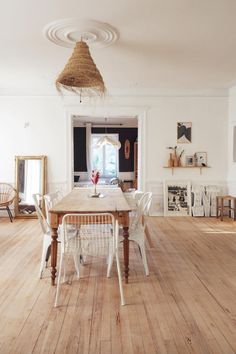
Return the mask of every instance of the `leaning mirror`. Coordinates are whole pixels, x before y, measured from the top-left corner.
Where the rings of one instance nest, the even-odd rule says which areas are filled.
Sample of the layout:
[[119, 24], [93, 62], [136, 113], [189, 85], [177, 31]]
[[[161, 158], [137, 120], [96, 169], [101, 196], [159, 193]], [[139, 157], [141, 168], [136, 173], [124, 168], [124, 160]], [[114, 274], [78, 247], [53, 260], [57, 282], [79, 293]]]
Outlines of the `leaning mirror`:
[[43, 195], [46, 194], [46, 156], [15, 156], [15, 172], [16, 184], [17, 196], [15, 204], [15, 217], [36, 217], [36, 213], [33, 198], [33, 194], [39, 194]]

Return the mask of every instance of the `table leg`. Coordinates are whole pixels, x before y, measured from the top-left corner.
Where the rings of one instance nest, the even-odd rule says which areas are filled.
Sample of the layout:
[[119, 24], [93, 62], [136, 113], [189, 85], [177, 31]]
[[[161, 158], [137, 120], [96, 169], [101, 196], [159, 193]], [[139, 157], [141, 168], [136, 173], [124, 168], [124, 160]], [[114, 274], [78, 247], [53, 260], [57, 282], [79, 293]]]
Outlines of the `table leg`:
[[221, 198], [221, 221], [223, 221], [223, 217], [224, 207], [224, 200], [225, 199]]
[[129, 228], [127, 227], [123, 227], [123, 238], [124, 238], [123, 242], [124, 256], [125, 278], [125, 282], [128, 283], [129, 271], [129, 231], [128, 233]]
[[52, 266], [51, 273], [51, 285], [55, 286], [55, 281], [57, 270], [56, 271], [57, 261], [57, 241], [58, 235], [57, 228], [52, 228], [52, 232], [51, 235], [52, 239], [51, 244], [51, 268]]
[[219, 199], [217, 195], [216, 200], [216, 216], [218, 219], [219, 215]]
[[234, 207], [233, 206], [234, 217], [234, 221], [236, 221], [236, 200], [234, 197], [233, 201]]

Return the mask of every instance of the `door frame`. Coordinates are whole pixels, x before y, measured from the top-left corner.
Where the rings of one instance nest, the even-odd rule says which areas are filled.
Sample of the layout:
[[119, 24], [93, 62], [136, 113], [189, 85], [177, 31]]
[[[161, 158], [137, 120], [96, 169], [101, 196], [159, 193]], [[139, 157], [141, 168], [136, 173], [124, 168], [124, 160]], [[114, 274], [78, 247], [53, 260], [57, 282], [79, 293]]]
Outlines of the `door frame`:
[[91, 117], [96, 116], [96, 117], [101, 116], [109, 116], [109, 118], [120, 116], [137, 118], [138, 122], [138, 189], [145, 191], [146, 187], [146, 124], [147, 108], [141, 107], [124, 107], [98, 106], [94, 107], [88, 106], [73, 106], [69, 105], [65, 107], [66, 131], [66, 151], [67, 161], [66, 165], [67, 175], [67, 191], [69, 192], [73, 189], [74, 181], [74, 177], [73, 173], [74, 169], [74, 150], [73, 139], [73, 124], [74, 116], [80, 116], [82, 117], [87, 116]]

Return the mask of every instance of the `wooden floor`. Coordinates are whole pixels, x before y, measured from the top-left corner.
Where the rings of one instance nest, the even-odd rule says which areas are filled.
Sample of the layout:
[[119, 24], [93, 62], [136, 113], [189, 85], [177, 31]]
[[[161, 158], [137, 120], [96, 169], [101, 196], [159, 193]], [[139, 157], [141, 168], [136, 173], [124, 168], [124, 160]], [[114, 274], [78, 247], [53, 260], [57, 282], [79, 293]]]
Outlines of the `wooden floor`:
[[38, 279], [39, 264], [42, 240], [37, 220], [15, 220], [12, 225], [7, 219], [0, 218], [0, 353], [60, 353], [128, 353], [161, 353], [230, 354], [236, 352], [236, 223], [204, 218], [150, 218], [147, 253], [150, 269], [150, 277], [145, 277], [137, 246], [131, 245], [130, 283], [124, 286], [127, 305], [120, 308], [117, 276], [113, 265], [112, 279], [105, 279], [106, 267], [105, 261], [90, 260], [82, 271], [82, 277], [79, 282], [73, 275], [71, 266], [70, 275], [73, 285], [63, 284], [60, 299], [62, 306], [53, 309], [55, 289], [50, 286], [50, 270], [46, 269], [43, 280]]

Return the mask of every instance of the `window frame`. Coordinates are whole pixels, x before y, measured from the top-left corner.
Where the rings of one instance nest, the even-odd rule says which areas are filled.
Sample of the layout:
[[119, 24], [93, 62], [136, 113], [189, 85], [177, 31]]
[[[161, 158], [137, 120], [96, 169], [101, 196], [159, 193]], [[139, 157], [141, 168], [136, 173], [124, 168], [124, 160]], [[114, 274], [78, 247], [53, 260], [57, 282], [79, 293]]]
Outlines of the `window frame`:
[[[100, 138], [104, 136], [110, 136], [118, 141], [119, 141], [119, 134], [117, 133], [96, 133], [92, 134], [92, 148], [91, 146], [92, 154], [92, 163], [93, 161], [93, 139], [96, 138]], [[109, 175], [101, 174], [101, 178], [109, 178], [118, 177], [119, 171], [119, 151], [120, 150], [116, 149], [116, 174], [111, 176], [112, 175]], [[103, 169], [102, 173], [103, 172], [106, 171], [104, 161], [105, 163], [105, 156], [106, 154], [105, 145], [101, 148], [103, 148], [102, 154], [103, 158], [103, 165], [102, 163]]]

